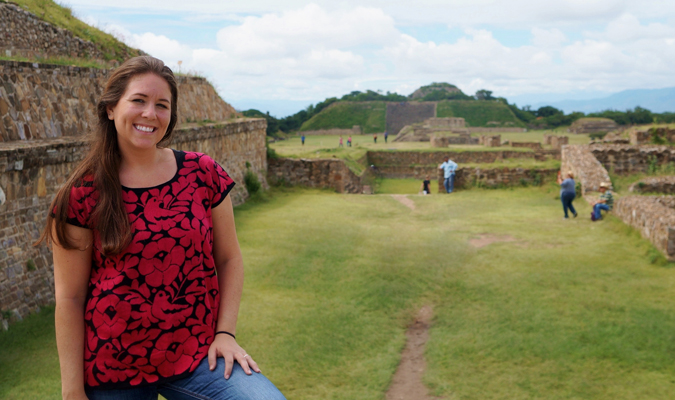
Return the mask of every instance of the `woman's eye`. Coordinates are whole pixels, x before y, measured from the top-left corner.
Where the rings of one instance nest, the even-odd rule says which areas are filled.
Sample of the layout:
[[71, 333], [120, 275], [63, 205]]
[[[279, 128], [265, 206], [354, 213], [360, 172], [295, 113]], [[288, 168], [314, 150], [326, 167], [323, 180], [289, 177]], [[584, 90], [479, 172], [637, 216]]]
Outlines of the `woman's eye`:
[[135, 99], [131, 101], [139, 103], [144, 103], [144, 100], [142, 99]]
[[158, 104], [157, 105], [157, 106], [165, 109], [169, 109], [168, 108], [165, 104], [160, 103]]

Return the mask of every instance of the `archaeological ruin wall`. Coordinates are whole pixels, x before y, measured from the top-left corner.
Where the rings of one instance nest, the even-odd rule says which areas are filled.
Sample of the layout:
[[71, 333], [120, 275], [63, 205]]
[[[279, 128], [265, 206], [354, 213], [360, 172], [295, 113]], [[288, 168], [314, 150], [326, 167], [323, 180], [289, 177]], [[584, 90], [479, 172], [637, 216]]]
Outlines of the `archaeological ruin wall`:
[[71, 32], [55, 26], [41, 19], [37, 16], [25, 10], [17, 4], [0, 2], [0, 36], [2, 40], [0, 44], [0, 54], [7, 57], [22, 57], [32, 59], [50, 57], [62, 57], [103, 60], [103, 54], [97, 46], [91, 42], [74, 36]]
[[[90, 131], [94, 125], [95, 107], [104, 85], [110, 74], [110, 70], [7, 61], [0, 61], [0, 142], [36, 140], [70, 136], [80, 136]], [[236, 116], [234, 108], [221, 99], [211, 84], [205, 78], [177, 76], [179, 91], [179, 123], [209, 121], [224, 121]]]
[[621, 175], [636, 173], [646, 173], [652, 168], [665, 166], [671, 163], [675, 163], [675, 150], [669, 146], [661, 145], [637, 145], [615, 144], [595, 144], [590, 146], [590, 150], [598, 161], [608, 170]]
[[362, 193], [361, 179], [349, 169], [343, 160], [337, 159], [300, 159], [278, 158], [270, 158], [268, 161], [268, 179], [270, 184], [279, 185], [302, 186], [316, 188], [332, 189], [339, 193]]
[[409, 102], [403, 102], [401, 103], [387, 103], [386, 118], [386, 131], [391, 135], [396, 135], [406, 126], [425, 121], [427, 119], [436, 117], [436, 103], [430, 102], [417, 102], [413, 103]]

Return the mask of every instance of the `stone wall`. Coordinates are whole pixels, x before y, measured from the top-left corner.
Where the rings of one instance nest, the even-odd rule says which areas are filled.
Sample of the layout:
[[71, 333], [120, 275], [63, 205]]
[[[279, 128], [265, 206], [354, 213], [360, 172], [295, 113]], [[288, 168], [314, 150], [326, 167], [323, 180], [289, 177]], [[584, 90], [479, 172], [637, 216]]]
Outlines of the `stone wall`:
[[480, 135], [478, 144], [488, 147], [500, 147], [501, 145], [501, 135]]
[[465, 128], [465, 119], [457, 117], [439, 118], [433, 117], [435, 118], [430, 118], [424, 121], [424, 125], [427, 125], [431, 127], [445, 128], [456, 129], [461, 129]]
[[359, 135], [364, 134], [360, 125], [356, 125], [351, 129], [338, 129], [340, 128], [317, 130], [302, 131], [297, 134], [308, 136], [311, 135], [343, 135], [347, 136], [352, 135]]
[[532, 149], [536, 151], [542, 149], [541, 143], [537, 142], [510, 142], [510, 146], [512, 147], [519, 148], [528, 148]]
[[639, 230], [642, 236], [650, 240], [658, 250], [664, 253], [670, 261], [675, 261], [675, 211], [673, 208], [675, 205], [675, 200], [671, 197], [645, 196], [625, 196], [617, 199], [614, 204], [613, 213], [627, 224]]
[[402, 103], [387, 103], [386, 120], [386, 131], [391, 135], [397, 135], [401, 129], [408, 125], [422, 122], [429, 118], [433, 118], [436, 117], [436, 103], [430, 102], [417, 102], [413, 103], [409, 102], [404, 102]]
[[464, 163], [492, 163], [498, 160], [504, 159], [521, 158], [534, 158], [536, 153], [528, 151], [466, 151], [462, 152], [450, 151], [435, 151], [431, 152], [409, 151], [368, 151], [366, 155], [368, 165], [374, 165], [380, 168], [387, 166], [412, 166], [419, 165], [423, 166], [436, 165], [440, 165], [443, 161], [444, 157], [448, 157], [452, 160], [459, 164]]
[[675, 176], [661, 176], [659, 177], [650, 177], [644, 178], [639, 181], [632, 184], [629, 188], [629, 192], [642, 193], [650, 193], [675, 194]]
[[361, 193], [363, 189], [359, 177], [350, 170], [342, 159], [304, 159], [272, 158], [268, 160], [268, 180], [270, 184], [283, 185], [296, 185], [317, 188], [327, 188], [332, 189], [340, 193]]
[[[110, 70], [8, 61], [0, 61], [0, 142], [23, 140], [47, 139], [68, 136], [80, 136], [90, 131], [94, 125], [95, 109], [96, 103], [102, 92], [102, 88], [110, 74]], [[220, 98], [211, 85], [203, 78], [187, 77], [178, 77], [179, 89], [179, 123], [209, 119], [215, 121], [223, 121], [234, 116], [235, 110]]]
[[570, 144], [569, 143], [569, 138], [566, 136], [548, 135], [544, 135], [543, 140], [545, 145], [549, 145], [553, 147], [555, 149], [559, 149], [564, 145]]
[[[456, 172], [454, 187], [457, 189], [464, 189], [472, 187], [497, 188], [518, 186], [533, 185], [537, 186], [550, 181], [554, 181], [557, 174], [557, 169], [534, 169], [512, 168], [492, 168], [488, 169], [476, 168], [458, 168]], [[445, 193], [443, 171], [437, 169], [437, 174], [439, 193]]]
[[527, 128], [509, 127], [470, 127], [466, 129], [468, 129], [470, 133], [496, 133], [517, 132], [527, 132]]
[[15, 4], [11, 3], [0, 2], [0, 36], [2, 40], [0, 44], [0, 51], [3, 56], [14, 56], [34, 58], [41, 57], [61, 57], [94, 59], [103, 60], [103, 55], [99, 48], [91, 42], [74, 36], [71, 32], [60, 28], [46, 22]]
[[612, 171], [617, 174], [645, 173], [649, 171], [650, 165], [663, 166], [675, 161], [675, 150], [668, 146], [660, 145], [641, 145], [637, 146], [617, 144], [594, 144], [589, 146], [595, 158], [608, 170]]
[[569, 171], [573, 172], [576, 181], [581, 183], [582, 189], [582, 195], [585, 197], [592, 192], [598, 192], [600, 183], [605, 182], [611, 182], [607, 171], [594, 155], [589, 145], [564, 145], [561, 151], [561, 161], [562, 159], [561, 170], [564, 175]]
[[[0, 193], [4, 193], [4, 200], [0, 206], [0, 310], [12, 312], [15, 317], [21, 317], [54, 300], [53, 287], [53, 269], [51, 253], [46, 246], [32, 247], [32, 243], [38, 238], [45, 221], [47, 209], [54, 195], [86, 152], [86, 143], [79, 137], [64, 137], [34, 143], [16, 142], [0, 144]], [[247, 120], [242, 119], [225, 124], [177, 130], [175, 134], [173, 148], [204, 152], [210, 155], [221, 164], [237, 183], [231, 194], [233, 203], [240, 204], [247, 197], [243, 177], [246, 170], [247, 161], [266, 187], [265, 172], [267, 168], [265, 139], [266, 123], [265, 119]]]
[[605, 132], [609, 132], [618, 129], [618, 124], [614, 121], [610, 119], [606, 118], [580, 118], [572, 123], [568, 131], [572, 133], [579, 134], [583, 134]]

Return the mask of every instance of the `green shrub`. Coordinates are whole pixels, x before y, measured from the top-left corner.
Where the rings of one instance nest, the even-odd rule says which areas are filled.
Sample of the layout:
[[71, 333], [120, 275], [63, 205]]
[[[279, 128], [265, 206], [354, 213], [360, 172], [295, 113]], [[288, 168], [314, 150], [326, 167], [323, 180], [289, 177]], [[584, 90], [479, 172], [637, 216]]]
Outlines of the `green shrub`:
[[252, 170], [248, 169], [247, 170], [244, 177], [244, 182], [249, 195], [253, 195], [259, 191], [261, 187], [261, 184], [257, 176]]
[[35, 271], [37, 268], [35, 263], [33, 259], [28, 259], [26, 263], [26, 267], [28, 271]]

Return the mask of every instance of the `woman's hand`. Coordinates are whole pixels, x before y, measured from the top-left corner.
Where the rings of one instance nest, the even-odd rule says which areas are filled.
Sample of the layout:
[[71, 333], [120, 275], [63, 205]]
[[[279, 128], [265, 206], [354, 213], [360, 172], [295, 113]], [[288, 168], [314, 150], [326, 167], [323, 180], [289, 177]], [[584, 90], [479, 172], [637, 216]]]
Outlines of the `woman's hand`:
[[235, 361], [237, 361], [248, 376], [252, 374], [251, 369], [259, 374], [260, 370], [255, 361], [237, 343], [235, 339], [227, 335], [216, 335], [208, 351], [208, 361], [210, 370], [215, 370], [217, 357], [223, 357], [225, 360], [225, 370], [224, 375], [225, 379], [229, 379]]

